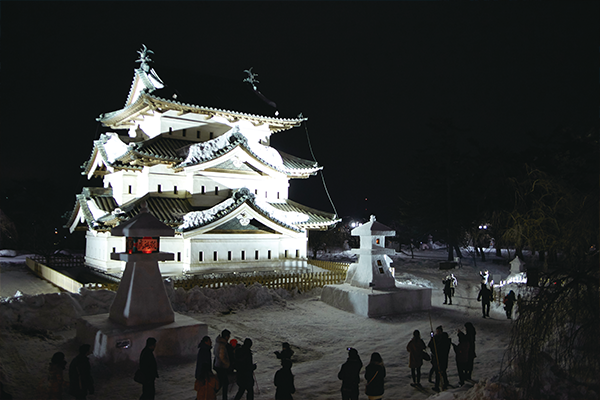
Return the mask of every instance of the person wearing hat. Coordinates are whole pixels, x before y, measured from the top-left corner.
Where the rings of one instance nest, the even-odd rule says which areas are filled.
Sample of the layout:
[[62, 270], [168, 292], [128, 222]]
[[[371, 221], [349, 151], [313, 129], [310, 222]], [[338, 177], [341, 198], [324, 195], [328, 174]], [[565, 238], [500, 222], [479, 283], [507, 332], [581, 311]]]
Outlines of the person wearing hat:
[[341, 394], [342, 392], [342, 400], [358, 400], [360, 379], [360, 374], [363, 364], [356, 349], [352, 348], [348, 348], [348, 357], [346, 362], [342, 366], [338, 374], [338, 378], [342, 381]]

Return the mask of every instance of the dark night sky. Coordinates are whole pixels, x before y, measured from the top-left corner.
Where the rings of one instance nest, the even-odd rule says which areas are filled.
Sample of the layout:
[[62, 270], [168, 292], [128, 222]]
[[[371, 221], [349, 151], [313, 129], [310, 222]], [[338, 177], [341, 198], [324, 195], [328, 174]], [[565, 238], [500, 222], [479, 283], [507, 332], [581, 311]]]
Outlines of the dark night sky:
[[[400, 185], [402, 176], [416, 166], [410, 150], [416, 141], [427, 143], [431, 118], [449, 117], [484, 145], [519, 146], [521, 136], [532, 130], [544, 134], [563, 124], [581, 133], [598, 126], [598, 3], [541, 3], [335, 2], [285, 2], [281, 3], [231, 2], [1, 2], [1, 47], [2, 45], [0, 167], [0, 180], [37, 178], [69, 182], [74, 192], [57, 197], [57, 214], [70, 209], [85, 180], [80, 175], [80, 165], [89, 157], [93, 141], [105, 130], [94, 119], [100, 114], [121, 108], [126, 100], [141, 43], [154, 51], [153, 60], [241, 80], [250, 66], [259, 74], [259, 90], [289, 113], [308, 116], [308, 129], [315, 156], [324, 169], [326, 181], [339, 215], [367, 216], [373, 212], [383, 222], [392, 215], [396, 197], [408, 188]], [[306, 181], [292, 180], [290, 197], [301, 203], [332, 212], [319, 176]], [[273, 147], [304, 158], [311, 158], [304, 128], [297, 128], [272, 136]]]

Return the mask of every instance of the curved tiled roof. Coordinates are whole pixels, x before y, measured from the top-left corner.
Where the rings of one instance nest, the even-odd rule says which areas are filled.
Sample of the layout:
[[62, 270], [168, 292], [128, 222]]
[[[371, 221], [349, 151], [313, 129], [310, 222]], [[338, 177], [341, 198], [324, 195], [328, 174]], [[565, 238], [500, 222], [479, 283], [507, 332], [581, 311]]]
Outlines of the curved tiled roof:
[[[205, 157], [190, 161], [184, 161], [174, 167], [174, 171], [181, 171], [183, 168], [201, 164], [215, 159], [223, 155], [228, 153], [238, 146], [242, 147], [257, 160], [273, 169], [288, 175], [304, 175], [309, 174], [314, 175], [318, 171], [322, 169], [316, 161], [311, 161], [303, 159], [278, 151], [283, 161], [283, 168], [272, 164], [253, 151], [249, 145], [245, 136], [237, 132], [233, 132], [230, 137], [221, 148], [211, 154], [213, 157]], [[206, 146], [207, 142], [201, 142], [195, 144]], [[214, 138], [211, 142], [217, 143], [220, 138]]]
[[309, 228], [310, 227], [325, 227], [331, 225], [340, 221], [342, 219], [337, 219], [335, 214], [323, 212], [300, 204], [288, 199], [283, 202], [269, 203], [269, 205], [282, 211], [300, 213], [309, 216], [308, 220], [303, 222], [297, 223], [298, 226]]
[[124, 204], [120, 209], [124, 212], [118, 216], [120, 220], [125, 221], [136, 216], [140, 211], [142, 207], [142, 203], [146, 201], [149, 212], [162, 222], [167, 225], [174, 228], [179, 226], [183, 221], [183, 215], [193, 210], [189, 200], [182, 198], [162, 197], [158, 197], [147, 195], [128, 203]]
[[154, 159], [161, 162], [176, 163], [180, 163], [185, 160], [185, 156], [177, 154], [179, 150], [188, 146], [196, 142], [181, 139], [169, 138], [161, 135], [154, 138], [141, 142], [131, 143], [128, 147], [128, 152], [119, 157], [117, 161], [125, 163], [141, 158]]
[[[281, 220], [258, 204], [254, 195], [246, 188], [239, 189], [228, 199], [212, 208], [202, 211], [195, 211], [188, 199], [184, 198], [159, 196], [149, 194], [119, 206], [112, 196], [112, 190], [103, 188], [84, 188], [84, 192], [77, 195], [77, 202], [69, 221], [69, 225], [73, 223], [79, 206], [89, 228], [98, 231], [108, 231], [121, 222], [126, 221], [136, 216], [142, 208], [142, 203], [146, 202], [149, 212], [162, 222], [180, 232], [187, 232], [210, 224], [223, 218], [233, 212], [245, 203], [259, 214], [282, 227], [299, 233], [304, 229], [320, 229], [336, 223], [335, 215], [310, 208], [288, 200], [284, 203], [267, 203], [272, 207], [283, 212], [298, 213], [309, 217], [303, 222], [289, 223]], [[101, 210], [105, 211], [105, 215], [95, 218], [87, 202], [91, 200]], [[185, 216], [193, 212], [203, 213], [204, 218], [194, 219], [192, 224], [186, 224]]]
[[[299, 116], [292, 118], [279, 117], [280, 109], [276, 109], [261, 99], [265, 96], [258, 95], [249, 85], [244, 83], [243, 79], [233, 80], [220, 77], [204, 75], [200, 73], [174, 69], [168, 66], [161, 66], [159, 69], [166, 79], [161, 78], [153, 69], [147, 72], [140, 68], [135, 70], [134, 76], [126, 102], [126, 106], [122, 109], [102, 114], [96, 119], [106, 125], [115, 127], [128, 124], [127, 119], [133, 119], [145, 110], [170, 109], [212, 115], [221, 115], [230, 120], [243, 119], [255, 122], [269, 124], [271, 132], [277, 132], [299, 126], [306, 118]], [[137, 78], [144, 88], [137, 99], [130, 104]], [[147, 74], [153, 74], [166, 85], [157, 89]], [[211, 106], [205, 106], [201, 104], [211, 104]]]
[[[188, 224], [180, 226], [177, 230], [181, 232], [190, 231], [210, 224], [226, 216], [238, 208], [245, 203], [249, 205], [254, 210], [266, 218], [274, 222], [283, 227], [297, 232], [301, 232], [302, 228], [288, 224], [275, 218], [255, 203], [255, 195], [246, 188], [241, 188], [233, 194], [231, 202], [214, 213], [210, 213], [208, 218], [204, 218], [195, 223], [188, 225]], [[218, 205], [212, 208], [217, 209]]]

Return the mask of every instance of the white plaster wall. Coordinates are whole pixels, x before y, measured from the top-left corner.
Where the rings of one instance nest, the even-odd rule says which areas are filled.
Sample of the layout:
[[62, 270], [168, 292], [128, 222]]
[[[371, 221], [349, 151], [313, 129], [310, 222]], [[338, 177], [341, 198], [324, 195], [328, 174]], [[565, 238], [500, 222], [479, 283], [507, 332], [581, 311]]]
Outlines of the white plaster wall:
[[[113, 189], [113, 196], [116, 202], [120, 205], [136, 198], [144, 195], [144, 193], [140, 196], [137, 195], [138, 185], [138, 177], [140, 177], [140, 173], [128, 171], [120, 171], [104, 176], [103, 184], [106, 189], [110, 185]], [[131, 186], [131, 193], [129, 193], [129, 186]]]
[[[148, 168], [147, 183], [148, 192], [154, 192], [158, 192], [158, 185], [160, 185], [160, 193], [174, 194], [175, 187], [177, 187], [178, 194], [187, 190], [187, 181], [184, 175], [175, 173], [165, 165], [161, 164]], [[141, 192], [138, 197], [143, 197], [147, 192]]]
[[103, 271], [112, 272], [120, 272], [125, 265], [118, 261], [110, 260], [110, 253], [115, 252], [125, 252], [125, 238], [110, 236], [110, 234], [103, 232], [97, 233], [93, 231], [88, 231], [86, 235], [86, 249], [85, 256], [86, 264]]
[[[289, 250], [287, 259], [306, 260], [306, 237], [300, 234], [296, 239], [273, 234], [212, 234], [208, 233], [190, 239], [190, 270], [207, 267], [232, 268], [238, 267], [242, 264], [249, 265], [254, 264], [259, 265], [267, 263], [273, 264], [281, 264], [285, 257], [285, 250]], [[217, 261], [214, 261], [214, 252], [217, 252]], [[203, 261], [199, 261], [201, 251], [203, 255]], [[245, 260], [242, 259], [242, 251], [245, 251]], [[256, 259], [256, 251], [258, 251], [258, 259]], [[270, 250], [271, 258], [267, 258]], [[231, 251], [231, 259], [228, 258]]]
[[[160, 114], [156, 113], [151, 116], [144, 116], [142, 120], [138, 120], [137, 123], [138, 125], [134, 128], [137, 129], [139, 125], [139, 127], [143, 132], [151, 138], [158, 136], [161, 132]], [[135, 131], [134, 134], [135, 137]]]
[[[192, 272], [204, 269], [215, 270], [263, 269], [291, 266], [290, 262], [299, 262], [298, 266], [306, 267], [306, 259], [307, 237], [303, 232], [294, 237], [290, 237], [276, 234], [213, 234], [209, 233], [186, 239], [181, 236], [169, 237], [160, 237], [160, 251], [174, 254], [174, 261], [159, 262], [159, 268], [162, 275], [179, 275], [185, 271]], [[107, 272], [122, 272], [126, 266], [124, 262], [110, 260], [110, 252], [125, 252], [125, 237], [114, 237], [104, 233], [95, 234], [88, 232], [86, 243], [86, 264]], [[199, 251], [204, 253], [204, 261], [199, 261]], [[215, 250], [217, 254], [217, 261], [213, 260]], [[245, 260], [242, 260], [242, 249], [245, 253]], [[231, 260], [228, 259], [228, 251], [231, 251]], [[267, 258], [270, 249], [272, 258]], [[258, 259], [256, 259], [256, 251], [258, 251]]]

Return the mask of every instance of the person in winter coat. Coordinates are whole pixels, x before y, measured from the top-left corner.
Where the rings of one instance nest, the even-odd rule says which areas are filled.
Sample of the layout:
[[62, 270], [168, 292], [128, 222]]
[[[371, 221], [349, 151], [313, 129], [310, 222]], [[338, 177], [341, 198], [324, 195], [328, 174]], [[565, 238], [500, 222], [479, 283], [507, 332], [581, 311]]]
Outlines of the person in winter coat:
[[275, 400], [293, 400], [292, 394], [295, 394], [294, 377], [291, 370], [292, 363], [290, 359], [283, 359], [281, 363], [282, 368], [277, 371], [274, 378], [274, 384], [276, 388]]
[[373, 400], [382, 399], [384, 392], [384, 380], [386, 373], [382, 358], [378, 352], [372, 353], [370, 361], [365, 370], [366, 388], [365, 392], [367, 395], [369, 400]]
[[[466, 380], [471, 380], [471, 378], [474, 362], [474, 358], [476, 358], [475, 348], [476, 330], [471, 322], [467, 322], [464, 326], [465, 326], [465, 338], [469, 344], [468, 357], [467, 363], [465, 366]], [[458, 333], [461, 333], [460, 329]]]
[[411, 374], [413, 382], [410, 386], [417, 387], [422, 387], [420, 383], [421, 373], [421, 367], [423, 364], [423, 351], [427, 348], [424, 342], [421, 338], [419, 329], [413, 332], [413, 337], [406, 347], [409, 354], [409, 367], [411, 370]]
[[450, 275], [450, 279], [451, 295], [453, 298], [455, 294], [455, 290], [458, 284], [457, 279], [452, 272]]
[[452, 297], [451, 282], [451, 278], [452, 277], [448, 276], [441, 282], [444, 284], [443, 294], [444, 292], [444, 303], [442, 304], [447, 304], [452, 305]]
[[230, 336], [230, 331], [226, 329], [215, 339], [214, 354], [214, 367], [219, 380], [219, 384], [222, 389], [222, 399], [227, 400], [228, 394], [229, 379], [228, 378], [230, 367], [231, 365], [227, 348]]
[[469, 357], [469, 343], [466, 335], [459, 330], [458, 333], [458, 345], [452, 344], [456, 355], [456, 362], [459, 378], [459, 385], [462, 386], [467, 378], [467, 369]]
[[204, 336], [198, 346], [199, 349], [197, 355], [197, 359], [195, 373], [195, 379], [198, 380], [202, 379], [207, 376], [205, 371], [209, 370], [212, 372], [211, 352], [212, 346], [212, 339], [208, 336]]
[[72, 361], [69, 367], [70, 393], [78, 400], [82, 399], [82, 400], [86, 399], [87, 394], [94, 394], [94, 382], [91, 373], [91, 366], [88, 357], [91, 352], [91, 346], [88, 344], [84, 344], [79, 347], [79, 353]]
[[282, 344], [282, 351], [275, 351], [274, 353], [278, 359], [284, 360], [286, 359], [291, 360], [292, 356], [293, 356], [294, 352], [291, 348], [289, 343], [285, 342], [283, 343]]
[[443, 380], [442, 384], [443, 384], [442, 388], [446, 389], [449, 385], [447, 376], [447, 372], [449, 353], [451, 346], [451, 340], [446, 332], [444, 332], [442, 326], [437, 326], [435, 333], [428, 344], [432, 355], [432, 364], [435, 375], [435, 385], [433, 389], [435, 391], [440, 391], [440, 380]]
[[53, 400], [58, 399], [62, 399], [63, 390], [66, 385], [64, 378], [63, 372], [65, 369], [67, 363], [65, 360], [65, 355], [61, 352], [57, 352], [52, 356], [50, 364], [49, 363], [48, 374], [49, 388], [48, 399]]
[[342, 385], [341, 390], [342, 396], [342, 400], [358, 400], [359, 394], [360, 374], [363, 364], [356, 349], [352, 348], [348, 348], [348, 357], [346, 362], [342, 366], [338, 374], [338, 379], [342, 380]]
[[153, 400], [155, 397], [155, 381], [158, 377], [157, 365], [155, 357], [153, 353], [156, 347], [157, 340], [151, 337], [146, 339], [146, 345], [140, 354], [139, 363], [139, 368], [141, 371], [143, 378], [141, 399], [148, 399]]
[[227, 348], [230, 364], [228, 372], [228, 377], [229, 385], [228, 392], [231, 392], [232, 387], [235, 386], [237, 380], [236, 377], [236, 364], [235, 353], [238, 347], [242, 347], [235, 338], [229, 340], [229, 343], [227, 344]]
[[206, 369], [206, 368], [202, 370], [200, 379], [196, 379], [194, 388], [197, 392], [196, 400], [216, 400], [216, 392], [220, 389], [219, 382], [218, 378], [213, 374], [211, 369]]
[[484, 284], [482, 282], [481, 287], [481, 288], [478, 295], [477, 301], [481, 301], [482, 305], [482, 308], [483, 318], [489, 317], [490, 306], [492, 294], [491, 290]]
[[253, 377], [256, 366], [253, 362], [251, 347], [252, 347], [252, 339], [246, 338], [243, 345], [237, 350], [235, 355], [237, 364], [237, 383], [239, 388], [234, 400], [240, 400], [245, 391], [246, 393], [246, 400], [254, 400], [254, 394], [253, 387], [255, 382]]
[[509, 290], [511, 291], [505, 296], [504, 301], [504, 307], [507, 317], [507, 319], [512, 319], [512, 312], [514, 304], [516, 301], [516, 296], [513, 290]]

